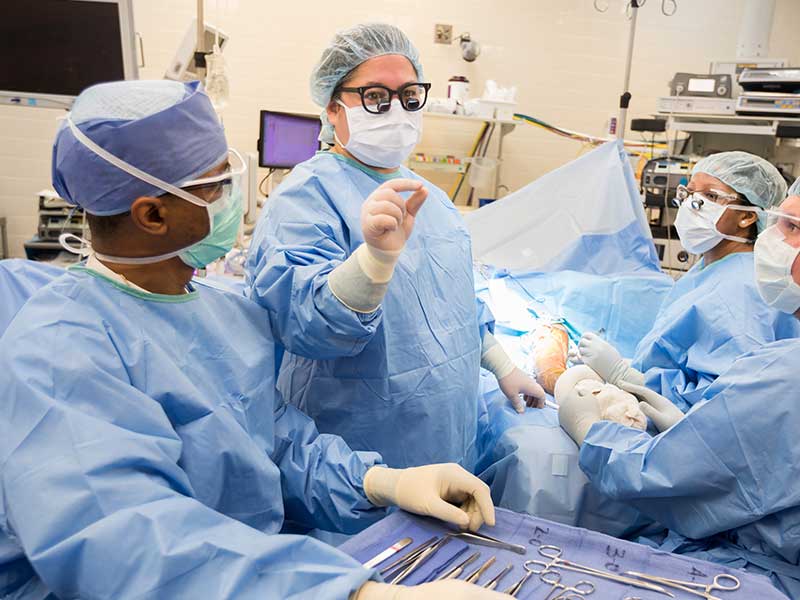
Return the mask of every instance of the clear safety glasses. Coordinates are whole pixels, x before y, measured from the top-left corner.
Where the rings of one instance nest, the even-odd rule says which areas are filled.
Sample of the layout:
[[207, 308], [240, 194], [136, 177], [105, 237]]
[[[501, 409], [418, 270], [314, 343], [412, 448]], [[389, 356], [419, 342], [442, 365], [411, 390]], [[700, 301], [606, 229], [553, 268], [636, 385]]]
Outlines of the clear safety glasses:
[[[235, 149], [229, 149], [227, 167], [218, 175], [195, 179], [181, 183], [176, 187], [192, 196], [195, 200], [179, 196], [193, 203], [203, 206], [208, 206], [222, 198], [229, 198], [233, 189], [242, 185], [242, 181], [247, 171], [247, 166], [240, 154]], [[208, 208], [213, 211], [212, 206]]]
[[800, 238], [800, 216], [791, 214], [777, 209], [767, 211], [769, 226], [776, 226], [786, 238], [791, 238], [795, 239]]
[[686, 201], [691, 202], [690, 206], [695, 210], [700, 211], [705, 203], [709, 203], [737, 210], [758, 213], [762, 212], [761, 208], [730, 204], [728, 203], [744, 200], [739, 194], [731, 194], [716, 190], [712, 190], [705, 192], [692, 191], [687, 187], [683, 185], [679, 185], [676, 191], [676, 195], [673, 201], [674, 206], [679, 207]]

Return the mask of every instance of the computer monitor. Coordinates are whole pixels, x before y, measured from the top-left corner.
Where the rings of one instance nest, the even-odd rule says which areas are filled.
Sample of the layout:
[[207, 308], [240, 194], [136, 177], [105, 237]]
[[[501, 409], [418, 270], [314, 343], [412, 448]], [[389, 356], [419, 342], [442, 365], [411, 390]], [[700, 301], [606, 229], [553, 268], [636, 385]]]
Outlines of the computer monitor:
[[69, 108], [75, 98], [83, 89], [100, 82], [138, 78], [138, 69], [132, 8], [132, 0], [0, 0], [0, 55], [3, 65], [0, 69], [0, 104]]
[[259, 158], [259, 167], [266, 168], [289, 169], [310, 158], [319, 150], [320, 146], [318, 139], [321, 129], [321, 123], [318, 116], [277, 112], [263, 110], [260, 114], [260, 134], [258, 142]]

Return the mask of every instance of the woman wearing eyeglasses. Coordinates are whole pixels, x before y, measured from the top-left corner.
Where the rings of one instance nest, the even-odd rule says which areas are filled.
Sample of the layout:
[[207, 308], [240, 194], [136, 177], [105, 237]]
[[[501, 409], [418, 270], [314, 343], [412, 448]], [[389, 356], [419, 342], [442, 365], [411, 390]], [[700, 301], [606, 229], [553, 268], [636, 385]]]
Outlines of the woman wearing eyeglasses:
[[544, 403], [544, 390], [512, 364], [480, 319], [474, 294], [470, 237], [455, 207], [444, 192], [401, 165], [422, 137], [422, 111], [431, 85], [424, 78], [417, 51], [401, 30], [387, 24], [360, 25], [336, 35], [311, 75], [313, 100], [324, 109], [321, 139], [332, 147], [295, 168], [271, 198], [254, 235], [247, 264], [248, 294], [271, 313], [274, 336], [286, 349], [279, 376], [279, 387], [285, 399], [313, 417], [321, 431], [341, 435], [354, 449], [379, 451], [390, 466], [403, 467], [434, 462], [456, 462], [471, 470], [475, 459], [479, 368], [481, 364], [495, 373], [505, 394], [523, 411], [523, 395]]
[[[563, 399], [559, 412], [559, 422], [580, 447], [579, 466], [597, 490], [609, 498], [629, 504], [670, 531], [649, 537], [648, 544], [667, 552], [682, 554], [769, 576], [775, 586], [794, 600], [800, 600], [800, 537], [797, 526], [800, 515], [800, 446], [796, 441], [800, 418], [797, 406], [799, 338], [762, 343], [736, 359], [704, 391], [702, 401], [695, 404], [685, 415], [661, 394], [646, 388], [625, 386], [643, 401], [659, 433], [655, 435], [601, 419], [597, 397], [574, 394]], [[753, 285], [768, 306], [792, 319], [800, 316], [800, 180], [790, 188], [788, 197], [778, 209], [768, 210], [769, 226], [759, 236], [753, 252], [747, 253], [755, 265]]]
[[800, 336], [798, 320], [766, 306], [755, 286], [753, 248], [757, 235], [766, 228], [768, 210], [780, 204], [787, 186], [777, 169], [765, 160], [748, 153], [736, 151], [711, 155], [698, 162], [687, 185], [679, 187], [676, 199], [680, 206], [675, 224], [682, 245], [688, 252], [702, 256], [696, 265], [677, 282], [663, 303], [652, 329], [639, 343], [632, 361], [623, 360], [614, 348], [594, 334], [586, 334], [579, 345], [583, 361], [609, 382], [619, 385], [623, 382], [644, 385], [669, 399], [685, 412], [702, 398], [704, 390], [740, 356], [771, 342]]

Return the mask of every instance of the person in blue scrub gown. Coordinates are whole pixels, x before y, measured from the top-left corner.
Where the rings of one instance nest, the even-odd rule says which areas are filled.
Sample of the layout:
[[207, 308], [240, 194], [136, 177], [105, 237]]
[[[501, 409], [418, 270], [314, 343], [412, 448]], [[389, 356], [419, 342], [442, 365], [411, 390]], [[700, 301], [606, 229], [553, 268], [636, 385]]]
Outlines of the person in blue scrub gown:
[[58, 133], [53, 151], [53, 183], [61, 196], [85, 209], [93, 237], [90, 258], [32, 294], [0, 339], [0, 587], [3, 599], [111, 598], [329, 598], [361, 600], [421, 600], [452, 597], [462, 600], [499, 600], [503, 596], [460, 582], [441, 582], [403, 589], [377, 582], [377, 573], [332, 547], [309, 537], [281, 533], [287, 525], [298, 525], [352, 533], [381, 518], [389, 504], [474, 529], [495, 519], [488, 488], [457, 465], [430, 465], [402, 471], [381, 466], [379, 454], [353, 452], [339, 436], [319, 434], [310, 418], [283, 402], [273, 383], [274, 350], [264, 311], [248, 299], [191, 280], [194, 271], [230, 251], [241, 223], [243, 163], [229, 150], [218, 116], [197, 82], [129, 81], [102, 84], [82, 92]]
[[[371, 23], [337, 33], [311, 76], [313, 98], [324, 110], [322, 140], [332, 147], [296, 167], [272, 195], [253, 236], [246, 268], [249, 297], [269, 311], [275, 338], [286, 350], [277, 385], [287, 401], [312, 416], [321, 431], [339, 434], [355, 449], [379, 451], [389, 465], [401, 467], [440, 461], [456, 462], [471, 470], [475, 464], [479, 370], [482, 365], [494, 373], [504, 393], [521, 413], [527, 401], [542, 407], [545, 394], [537, 383], [515, 366], [478, 317], [474, 290], [470, 237], [455, 206], [444, 192], [401, 165], [420, 139], [423, 109], [430, 85], [425, 81], [416, 49], [399, 28]], [[382, 239], [397, 234], [396, 244]]]
[[797, 320], [766, 305], [759, 295], [754, 283], [753, 242], [766, 225], [766, 211], [781, 202], [785, 196], [786, 185], [780, 173], [768, 161], [744, 152], [725, 152], [709, 156], [696, 164], [686, 190], [688, 196], [681, 205], [676, 224], [684, 249], [701, 256], [699, 262], [679, 280], [664, 301], [652, 328], [639, 343], [631, 362], [623, 361], [616, 350], [594, 333], [586, 334], [580, 343], [580, 354], [584, 362], [612, 384], [622, 380], [645, 385], [668, 398], [685, 412], [704, 396], [704, 390], [740, 356], [770, 342], [800, 337], [800, 325]]
[[[580, 466], [592, 483], [607, 497], [627, 503], [669, 528], [669, 532], [646, 541], [666, 550], [768, 574], [776, 586], [795, 600], [800, 598], [800, 448], [796, 441], [800, 423], [798, 404], [800, 342], [797, 338], [768, 342], [739, 357], [704, 390], [702, 396], [685, 415], [667, 398], [645, 387], [622, 382], [623, 388], [640, 396], [642, 408], [662, 433], [654, 435], [600, 419], [596, 399], [575, 396], [562, 403], [559, 415], [562, 426], [580, 446]], [[782, 220], [762, 233], [755, 248], [756, 284], [766, 304], [794, 318], [800, 318], [800, 196], [791, 196], [781, 205]]]
[[62, 268], [45, 263], [19, 259], [9, 259], [0, 261], [0, 337], [17, 313], [33, 293], [59, 276], [64, 272]]

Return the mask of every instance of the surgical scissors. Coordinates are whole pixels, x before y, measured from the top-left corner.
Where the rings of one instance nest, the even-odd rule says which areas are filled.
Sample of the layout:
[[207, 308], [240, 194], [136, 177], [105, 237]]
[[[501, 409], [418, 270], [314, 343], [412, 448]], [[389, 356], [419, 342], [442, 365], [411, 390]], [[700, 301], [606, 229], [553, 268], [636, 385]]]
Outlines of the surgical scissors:
[[681, 590], [687, 593], [702, 597], [708, 600], [721, 600], [710, 592], [715, 591], [733, 591], [740, 588], [740, 580], [735, 576], [728, 574], [717, 574], [713, 579], [711, 583], [693, 582], [689, 582], [644, 574], [633, 571], [629, 571], [625, 573], [647, 581], [650, 581]]
[[[568, 595], [578, 594], [580, 596], [586, 596], [595, 592], [595, 585], [588, 581], [582, 580], [572, 586], [567, 586], [561, 583], [561, 575], [558, 571], [552, 570], [547, 570], [539, 576], [541, 581], [552, 586], [552, 590], [547, 595], [544, 600], [557, 600]], [[562, 590], [555, 596], [552, 594], [557, 590]]]
[[[626, 584], [632, 586], [657, 592], [675, 598], [674, 594], [666, 590], [661, 586], [638, 579], [622, 576], [569, 561], [561, 558], [563, 552], [560, 547], [549, 545], [540, 545], [538, 554], [551, 560], [547, 562], [528, 559], [523, 566], [535, 574], [540, 575], [545, 571], [555, 568], [577, 572], [608, 580]], [[542, 567], [536, 570], [528, 565]]]

